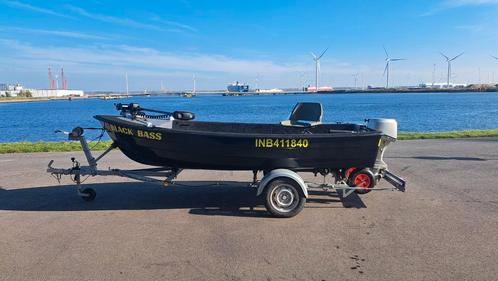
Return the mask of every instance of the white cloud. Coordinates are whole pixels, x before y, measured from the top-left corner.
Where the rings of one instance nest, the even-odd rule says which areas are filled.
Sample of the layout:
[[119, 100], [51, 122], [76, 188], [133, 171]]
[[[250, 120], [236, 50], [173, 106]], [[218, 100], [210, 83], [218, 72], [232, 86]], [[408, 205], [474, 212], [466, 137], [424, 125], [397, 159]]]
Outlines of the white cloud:
[[498, 5], [498, 0], [448, 0], [438, 3], [434, 8], [424, 13], [420, 15], [422, 16], [430, 16], [449, 9], [458, 8], [468, 6], [481, 6], [488, 5], [486, 6]]
[[[146, 29], [167, 32], [175, 32], [179, 33], [188, 32], [198, 32], [195, 27], [182, 23], [174, 21], [162, 19], [160, 16], [154, 15], [149, 19], [155, 23], [147, 23], [128, 18], [118, 17], [94, 13], [92, 13], [82, 8], [68, 4], [65, 4], [64, 8], [80, 16], [99, 21], [113, 24], [136, 28]], [[31, 5], [17, 1], [6, 0], [0, 2], [10, 7], [34, 12], [54, 16], [68, 18], [74, 18], [72, 16], [58, 12], [54, 10]]]
[[[171, 89], [188, 89], [191, 85], [192, 73], [196, 73], [199, 89], [223, 89], [225, 85], [236, 80], [254, 85], [257, 77], [259, 87], [296, 87], [314, 83], [314, 64], [308, 55], [288, 57], [283, 61], [267, 58], [247, 59], [214, 54], [168, 52], [156, 49], [123, 45], [99, 44], [68, 46], [29, 43], [7, 39], [0, 39], [0, 48], [4, 67], [0, 67], [0, 76], [7, 81], [18, 81], [32, 87], [46, 87], [46, 71], [49, 66], [55, 69], [63, 67], [71, 78], [71, 85], [85, 89], [113, 90], [122, 88], [124, 72], [128, 72], [135, 89], [158, 88], [161, 80]], [[321, 85], [341, 86], [354, 85], [353, 73], [361, 73], [357, 85], [384, 85], [386, 79], [381, 75], [385, 65], [381, 57], [365, 64], [348, 63], [335, 58], [331, 54], [323, 59], [320, 78]], [[433, 62], [438, 64], [436, 77], [438, 81], [444, 80], [446, 67], [441, 56], [436, 53], [421, 60], [410, 60], [409, 63], [392, 64], [391, 85], [415, 85], [421, 82], [431, 81]], [[491, 59], [488, 53], [484, 56], [474, 53], [469, 53], [456, 61], [453, 67], [456, 82], [477, 82], [476, 68], [480, 67], [483, 81], [496, 70], [496, 61]], [[454, 51], [448, 55], [455, 55], [459, 52]]]
[[195, 72], [249, 74], [259, 73], [264, 74], [281, 74], [306, 70], [305, 66], [296, 64], [279, 64], [269, 60], [250, 60], [233, 58], [221, 55], [203, 54], [180, 54], [165, 52], [150, 48], [135, 47], [126, 45], [97, 45], [73, 47], [38, 46], [13, 40], [0, 39], [0, 45], [15, 52], [13, 59], [20, 59], [31, 60], [40, 62], [46, 66], [55, 63], [70, 63], [83, 70], [88, 69], [107, 72], [118, 71], [125, 69], [144, 71], [148, 73], [159, 73], [184, 71], [190, 73]]
[[63, 14], [60, 13], [53, 10], [34, 6], [32, 5], [16, 1], [3, 1], [4, 4], [10, 7], [15, 8], [26, 10], [38, 13], [45, 14], [53, 16], [68, 18], [72, 18], [70, 16]]
[[182, 23], [177, 22], [168, 20], [165, 20], [160, 17], [156, 15], [155, 15], [151, 17], [151, 20], [162, 24], [171, 26], [189, 31], [193, 32], [197, 32], [197, 29], [194, 27], [193, 26]]
[[[130, 27], [144, 29], [167, 32], [184, 32], [186, 28], [191, 28], [191, 27], [174, 22], [168, 22], [169, 28], [166, 28], [160, 25], [141, 22], [132, 19], [99, 14], [89, 12], [82, 8], [67, 4], [65, 7], [69, 10], [81, 16], [91, 19], [103, 22]], [[163, 24], [167, 23], [165, 21]]]
[[466, 25], [460, 25], [455, 27], [455, 28], [471, 32], [480, 32], [485, 30], [487, 26], [483, 24], [468, 24]]
[[444, 2], [446, 5], [451, 6], [457, 7], [458, 6], [467, 6], [486, 5], [498, 5], [498, 0], [448, 0]]
[[[296, 87], [314, 83], [314, 69], [312, 60], [307, 56], [288, 58], [287, 62], [279, 62], [268, 58], [244, 59], [215, 54], [185, 53], [166, 52], [155, 49], [123, 45], [97, 44], [66, 47], [34, 44], [6, 39], [0, 39], [0, 49], [3, 55], [3, 65], [9, 65], [8, 69], [0, 69], [0, 76], [35, 87], [46, 87], [45, 74], [49, 66], [55, 68], [64, 67], [71, 79], [71, 85], [85, 89], [120, 89], [123, 84], [122, 77], [126, 71], [133, 78], [135, 89], [151, 88], [162, 80], [168, 85], [169, 89], [187, 89], [191, 86], [192, 73], [196, 73], [199, 87], [203, 89], [223, 89], [226, 84], [237, 80], [254, 85], [258, 76], [258, 86], [271, 88], [278, 87]], [[357, 85], [369, 84], [384, 85], [385, 78], [382, 74], [383, 66], [382, 59], [372, 65], [360, 64], [353, 64], [338, 60], [330, 56], [323, 59], [320, 77], [321, 85], [342, 86], [353, 85], [353, 73], [362, 73]], [[432, 70], [432, 64], [420, 65], [404, 64], [393, 65], [391, 81], [392, 85], [401, 85], [416, 84], [422, 81], [430, 81]], [[455, 72], [462, 77], [472, 77], [473, 68], [466, 66], [465, 57], [463, 61], [458, 61], [455, 65]], [[486, 64], [482, 63], [482, 73], [489, 72]], [[438, 57], [434, 57], [438, 61], [442, 60]], [[461, 77], [458, 81], [466, 81]]]
[[[215, 54], [185, 53], [177, 53], [161, 51], [156, 49], [130, 46], [126, 45], [111, 45], [107, 44], [64, 47], [59, 46], [39, 45], [7, 39], [0, 39], [0, 49], [4, 53], [3, 63], [12, 66], [4, 73], [0, 68], [0, 74], [16, 81], [29, 78], [32, 84], [35, 79], [40, 87], [45, 87], [44, 79], [47, 67], [62, 67], [72, 74], [73, 84], [85, 89], [114, 89], [119, 89], [122, 83], [121, 78], [124, 72], [128, 72], [130, 77], [141, 78], [136, 82], [137, 87], [148, 88], [152, 85], [159, 85], [158, 81], [165, 79], [170, 88], [183, 89], [190, 88], [192, 73], [196, 73], [199, 87], [206, 89], [223, 89], [225, 84], [238, 80], [253, 84], [257, 76], [261, 87], [297, 87], [302, 85], [304, 79], [306, 84], [310, 84], [314, 78], [312, 74], [314, 70], [312, 61], [308, 58], [304, 60], [297, 58], [290, 63], [286, 62], [278, 62], [267, 58], [247, 59], [237, 58]], [[321, 82], [328, 85], [332, 83], [331, 77], [338, 77], [345, 76], [349, 83], [351, 72], [344, 62], [329, 59], [322, 61]], [[76, 77], [83, 80], [77, 82]]]
[[10, 31], [27, 33], [34, 34], [51, 35], [61, 37], [80, 39], [106, 40], [111, 38], [106, 36], [85, 33], [81, 32], [69, 31], [58, 30], [36, 29], [29, 28], [11, 27], [1, 27], [0, 25], [0, 30], [5, 31]]

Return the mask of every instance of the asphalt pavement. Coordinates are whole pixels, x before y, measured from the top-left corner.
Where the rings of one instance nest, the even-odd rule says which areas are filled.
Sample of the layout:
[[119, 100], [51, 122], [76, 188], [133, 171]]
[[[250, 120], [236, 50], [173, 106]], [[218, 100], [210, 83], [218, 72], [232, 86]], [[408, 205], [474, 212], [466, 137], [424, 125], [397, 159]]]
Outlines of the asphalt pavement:
[[[269, 217], [254, 190], [247, 186], [252, 177], [251, 172], [185, 171], [178, 178], [179, 185], [166, 188], [117, 177], [89, 177], [84, 184], [97, 190], [97, 198], [92, 202], [85, 202], [78, 197], [70, 179], [64, 177], [60, 184], [45, 171], [48, 161], [54, 158], [56, 167], [69, 167], [72, 155], [83, 161], [82, 153], [0, 154], [0, 280], [498, 280], [498, 138], [464, 139], [400, 141], [389, 147], [385, 159], [391, 170], [408, 181], [407, 192], [382, 191], [342, 198], [339, 194], [313, 190], [304, 210], [292, 219], [280, 219]], [[140, 167], [116, 151], [105, 157], [98, 166], [128, 169]], [[323, 178], [304, 175], [306, 180], [321, 183]], [[385, 181], [381, 186], [389, 186]]]

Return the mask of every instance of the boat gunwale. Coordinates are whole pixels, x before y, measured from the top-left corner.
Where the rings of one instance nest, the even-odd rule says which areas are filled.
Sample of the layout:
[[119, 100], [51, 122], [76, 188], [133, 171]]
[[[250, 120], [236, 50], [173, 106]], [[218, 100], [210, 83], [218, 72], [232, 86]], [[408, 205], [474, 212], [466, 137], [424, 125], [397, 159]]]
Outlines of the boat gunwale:
[[[94, 118], [102, 122], [123, 122], [134, 129], [144, 129], [162, 132], [179, 133], [194, 135], [200, 135], [234, 137], [257, 137], [274, 138], [278, 137], [283, 138], [310, 138], [353, 137], [376, 136], [383, 136], [383, 133], [375, 130], [369, 129], [371, 131], [361, 132], [343, 132], [300, 134], [276, 134], [254, 133], [223, 132], [208, 131], [187, 129], [156, 127], [148, 127], [143, 124], [143, 127], [130, 120], [125, 120], [121, 119], [115, 120], [108, 120], [109, 117], [116, 119], [123, 116], [111, 115], [95, 115]], [[222, 122], [204, 121], [194, 121], [192, 122], [204, 123], [221, 123], [228, 124], [251, 125], [279, 125], [277, 124], [255, 123]]]

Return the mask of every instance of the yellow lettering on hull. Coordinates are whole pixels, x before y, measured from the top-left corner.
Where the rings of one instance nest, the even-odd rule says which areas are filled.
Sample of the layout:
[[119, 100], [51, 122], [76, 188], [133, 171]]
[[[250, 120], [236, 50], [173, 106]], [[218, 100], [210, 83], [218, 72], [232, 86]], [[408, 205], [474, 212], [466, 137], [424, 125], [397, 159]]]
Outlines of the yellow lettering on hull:
[[310, 143], [308, 139], [295, 139], [265, 138], [256, 138], [255, 141], [255, 147], [258, 148], [270, 148], [291, 149], [308, 148]]
[[107, 123], [104, 123], [104, 129], [109, 132], [118, 133], [124, 135], [135, 136], [135, 137], [158, 141], [163, 139], [162, 137], [162, 133], [158, 132], [154, 132], [141, 130], [133, 130], [132, 128], [122, 127]]

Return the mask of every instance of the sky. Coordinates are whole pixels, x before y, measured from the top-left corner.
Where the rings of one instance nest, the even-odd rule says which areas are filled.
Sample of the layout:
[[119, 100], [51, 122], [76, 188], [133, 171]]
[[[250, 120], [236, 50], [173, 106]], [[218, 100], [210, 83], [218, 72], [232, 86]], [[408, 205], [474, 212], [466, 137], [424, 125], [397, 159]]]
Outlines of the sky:
[[391, 63], [390, 85], [395, 86], [416, 85], [422, 82], [432, 82], [433, 72], [437, 83], [446, 81], [446, 63], [440, 52], [452, 57], [464, 52], [452, 65], [452, 82], [467, 83], [479, 83], [498, 82], [498, 61], [490, 56], [498, 56], [498, 0], [489, 0], [339, 1], [293, 1], [289, 0], [211, 1], [175, 0], [165, 1], [56, 1], [0, 0], [0, 83], [20, 83], [29, 88], [48, 88], [47, 70], [50, 66], [55, 74], [63, 67], [70, 88], [91, 91], [125, 91], [125, 72], [128, 76], [130, 90], [159, 90], [162, 84], [166, 90], [188, 90], [192, 88], [192, 78], [195, 74], [198, 90], [224, 90], [227, 84], [238, 81], [260, 88], [291, 88], [314, 84], [314, 62], [310, 53], [319, 53], [328, 48], [321, 61], [320, 86], [344, 87], [369, 85], [384, 86], [385, 47], [391, 57], [407, 59]]

